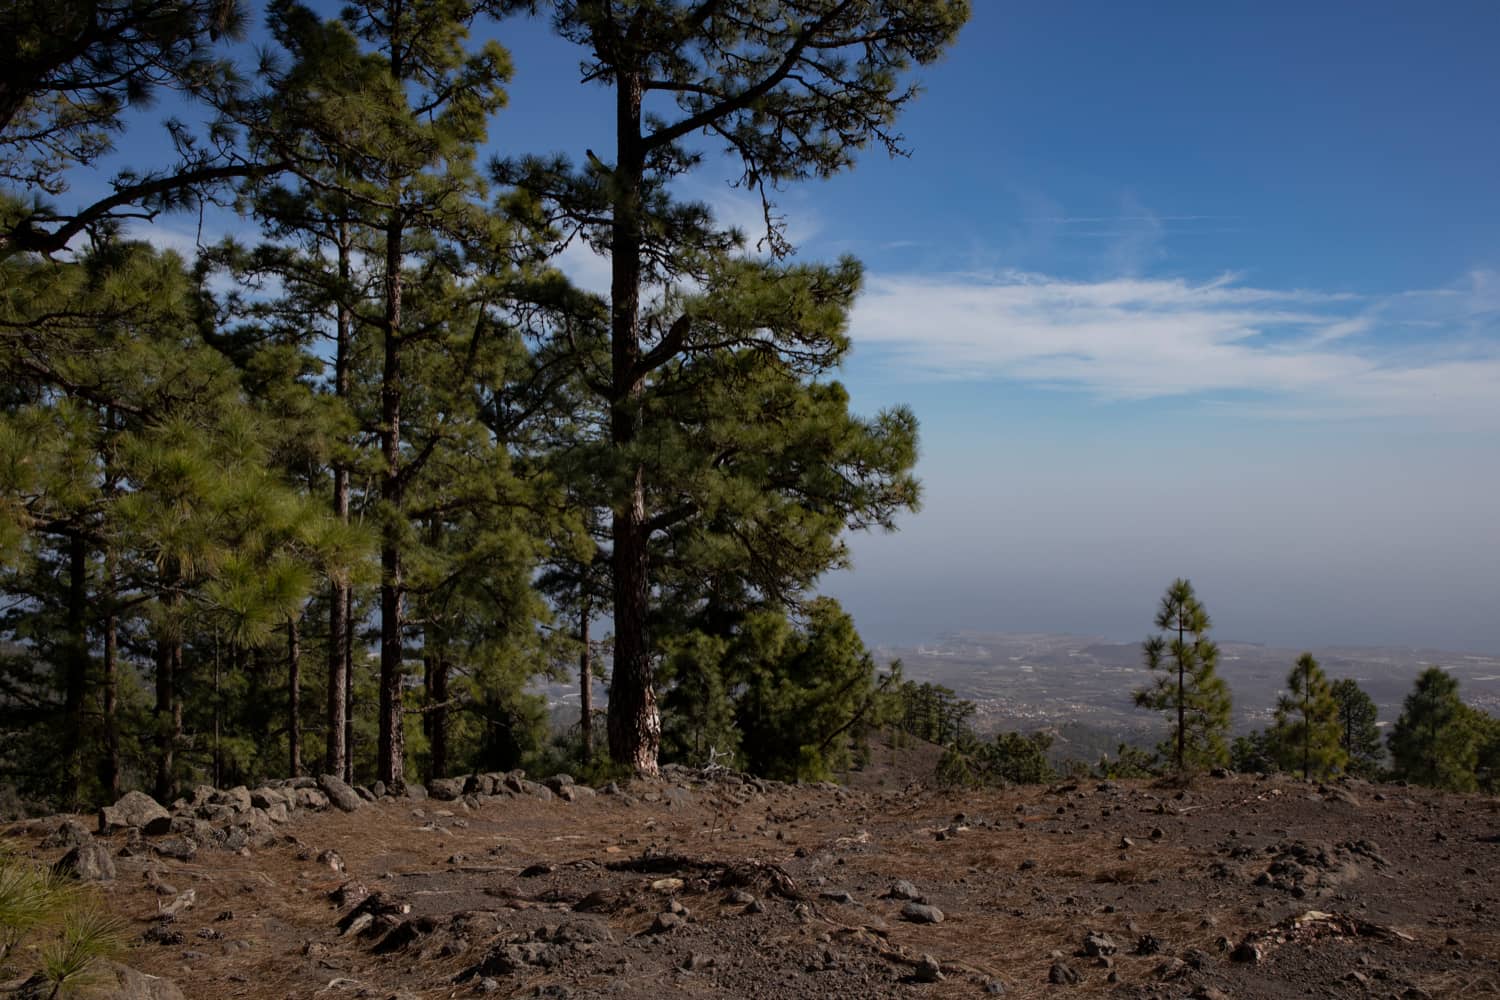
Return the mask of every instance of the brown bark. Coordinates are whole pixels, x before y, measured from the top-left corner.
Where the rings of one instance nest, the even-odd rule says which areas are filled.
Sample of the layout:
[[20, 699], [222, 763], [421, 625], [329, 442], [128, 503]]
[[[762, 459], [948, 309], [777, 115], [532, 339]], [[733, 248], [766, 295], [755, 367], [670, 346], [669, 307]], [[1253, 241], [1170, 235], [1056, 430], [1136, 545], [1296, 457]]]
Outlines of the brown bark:
[[289, 772], [291, 777], [299, 777], [302, 773], [302, 732], [300, 719], [301, 711], [300, 630], [297, 617], [292, 615], [287, 622], [288, 642], [287, 652], [288, 662], [288, 718]]
[[69, 581], [67, 620], [69, 643], [66, 666], [64, 711], [68, 750], [64, 771], [63, 801], [71, 807], [77, 807], [83, 770], [84, 720], [84, 706], [90, 660], [87, 618], [87, 554], [83, 534], [75, 531], [68, 537]]
[[175, 782], [175, 750], [180, 740], [182, 729], [182, 706], [178, 691], [178, 684], [182, 663], [182, 646], [175, 613], [181, 602], [181, 596], [173, 592], [168, 599], [169, 613], [172, 618], [167, 635], [159, 637], [157, 641], [155, 690], [156, 697], [153, 713], [158, 735], [158, 754], [155, 793], [160, 802], [172, 801]]
[[431, 771], [433, 777], [446, 777], [448, 772], [449, 717], [447, 703], [449, 695], [448, 685], [450, 668], [445, 652], [439, 647], [432, 659], [429, 691], [432, 707], [428, 713]]
[[115, 606], [115, 560], [112, 549], [106, 548], [104, 560], [105, 567], [106, 613], [103, 625], [103, 663], [102, 692], [105, 753], [101, 760], [100, 782], [106, 799], [112, 803], [120, 797], [120, 754], [117, 712], [118, 684], [118, 618]]
[[376, 777], [391, 788], [404, 787], [403, 630], [404, 583], [399, 523], [404, 492], [400, 463], [400, 432], [402, 381], [400, 325], [402, 300], [401, 276], [403, 227], [399, 211], [394, 209], [386, 228], [384, 344], [384, 360], [381, 393], [381, 441], [384, 464], [381, 489], [385, 522], [382, 529], [381, 558], [382, 563], [379, 734]]
[[[649, 603], [648, 530], [645, 508], [644, 469], [637, 463], [624, 496], [616, 496], [611, 525], [615, 646], [607, 725], [611, 758], [645, 775], [656, 775], [661, 731], [654, 686], [654, 667], [646, 630]], [[631, 447], [639, 431], [645, 377], [639, 371], [641, 355], [639, 324], [642, 234], [641, 222], [644, 152], [641, 137], [642, 78], [638, 72], [621, 74], [617, 84], [617, 163], [615, 169], [615, 200], [611, 239], [611, 334], [612, 388], [610, 423], [612, 444], [622, 450]]]
[[[325, 770], [336, 776], [345, 776], [349, 743], [348, 709], [348, 617], [350, 598], [348, 583], [337, 579], [332, 582], [330, 601], [326, 723], [327, 727]], [[336, 320], [334, 392], [339, 400], [347, 399], [349, 392], [349, 357], [352, 315], [341, 291]], [[333, 470], [333, 503], [335, 516], [346, 525], [349, 519], [350, 483], [348, 467], [340, 460], [335, 463]], [[340, 224], [338, 239], [338, 265], [341, 290], [346, 287], [350, 275], [352, 240], [348, 224]]]
[[593, 726], [592, 673], [592, 661], [590, 643], [590, 628], [591, 610], [589, 598], [585, 592], [580, 613], [580, 639], [581, 643], [579, 673], [581, 714], [580, 718], [582, 749], [582, 758], [585, 763], [592, 763], [594, 751]]

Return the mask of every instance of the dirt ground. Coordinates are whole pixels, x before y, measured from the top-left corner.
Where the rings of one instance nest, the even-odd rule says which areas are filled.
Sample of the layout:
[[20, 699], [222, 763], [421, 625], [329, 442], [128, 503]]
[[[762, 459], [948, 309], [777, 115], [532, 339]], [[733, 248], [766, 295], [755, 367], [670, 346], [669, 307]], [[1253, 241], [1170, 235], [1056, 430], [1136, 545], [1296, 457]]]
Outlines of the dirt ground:
[[[1326, 787], [1283, 779], [1205, 778], [1182, 790], [1140, 782], [1081, 782], [983, 793], [943, 794], [906, 783], [911, 771], [884, 749], [874, 768], [850, 787], [789, 787], [683, 773], [573, 802], [523, 797], [444, 802], [386, 798], [352, 812], [303, 813], [279, 830], [279, 842], [240, 853], [205, 848], [190, 861], [122, 856], [104, 894], [136, 936], [125, 962], [173, 980], [189, 998], [437, 997], [967, 997], [1500, 997], [1500, 801], [1357, 783]], [[168, 922], [158, 912], [191, 888], [194, 903]]]

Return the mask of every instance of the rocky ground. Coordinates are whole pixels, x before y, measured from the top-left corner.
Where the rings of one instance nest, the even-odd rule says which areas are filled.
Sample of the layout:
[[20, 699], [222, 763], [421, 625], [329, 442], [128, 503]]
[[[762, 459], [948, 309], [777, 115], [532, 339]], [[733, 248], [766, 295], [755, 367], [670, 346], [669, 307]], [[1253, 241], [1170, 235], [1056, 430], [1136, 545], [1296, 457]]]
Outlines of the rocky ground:
[[551, 789], [511, 774], [434, 783], [435, 797], [372, 797], [337, 785], [201, 792], [167, 812], [137, 799], [105, 814], [106, 835], [95, 835], [99, 818], [35, 821], [8, 829], [36, 854], [97, 880], [111, 907], [131, 921], [130, 967], [173, 981], [188, 998], [545, 996], [549, 997], [1035, 997], [1500, 997], [1500, 801], [1353, 782], [1332, 786], [1247, 777], [1205, 778], [1182, 790], [1143, 782], [1087, 782], [953, 795], [896, 783], [907, 777], [898, 766], [863, 775], [853, 787], [780, 785], [732, 775], [669, 771], [664, 780], [592, 792], [554, 779]]

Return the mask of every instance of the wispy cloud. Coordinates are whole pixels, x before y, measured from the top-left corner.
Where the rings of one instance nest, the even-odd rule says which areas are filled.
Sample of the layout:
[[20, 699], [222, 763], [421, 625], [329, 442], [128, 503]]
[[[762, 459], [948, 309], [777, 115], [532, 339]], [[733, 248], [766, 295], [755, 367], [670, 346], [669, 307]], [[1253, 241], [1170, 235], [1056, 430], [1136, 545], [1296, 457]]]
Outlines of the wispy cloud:
[[1477, 272], [1452, 288], [1375, 298], [1300, 289], [1284, 290], [1249, 286], [1231, 274], [1205, 283], [1154, 277], [1075, 282], [1035, 273], [1003, 272], [994, 274], [872, 275], [852, 319], [855, 344], [875, 348], [904, 369], [942, 378], [1003, 379], [1081, 391], [1109, 401], [1196, 396], [1267, 414], [1304, 417], [1427, 417], [1464, 424], [1500, 425], [1500, 285], [1493, 272]]

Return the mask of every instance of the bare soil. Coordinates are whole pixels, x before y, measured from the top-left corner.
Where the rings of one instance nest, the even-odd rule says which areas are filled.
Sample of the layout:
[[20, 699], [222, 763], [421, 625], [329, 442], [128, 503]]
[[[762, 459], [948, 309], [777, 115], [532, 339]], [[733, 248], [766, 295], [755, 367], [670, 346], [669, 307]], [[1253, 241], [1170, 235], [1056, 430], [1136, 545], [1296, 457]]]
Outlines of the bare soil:
[[[125, 961], [143, 971], [171, 978], [192, 998], [547, 996], [551, 997], [1089, 997], [1500, 997], [1500, 801], [1391, 786], [1306, 784], [1286, 779], [1202, 778], [1184, 790], [1145, 782], [1081, 782], [981, 793], [942, 794], [914, 783], [910, 759], [889, 750], [852, 787], [762, 785], [686, 773], [571, 803], [524, 797], [445, 802], [386, 798], [353, 812], [300, 813], [272, 846], [235, 853], [205, 849], [190, 861], [122, 856], [104, 895], [137, 937]], [[890, 891], [902, 879], [945, 916], [939, 923], [913, 923]], [[167, 922], [158, 911], [191, 888], [194, 904]], [[330, 848], [342, 858], [344, 873], [318, 856]]]

